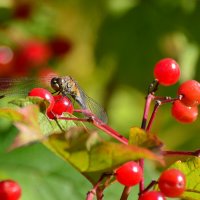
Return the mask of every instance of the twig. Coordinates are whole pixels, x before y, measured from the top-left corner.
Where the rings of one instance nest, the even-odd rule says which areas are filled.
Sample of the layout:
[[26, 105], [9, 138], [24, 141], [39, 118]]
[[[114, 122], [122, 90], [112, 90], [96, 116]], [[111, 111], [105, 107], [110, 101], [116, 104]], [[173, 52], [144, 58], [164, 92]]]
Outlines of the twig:
[[140, 195], [148, 191], [149, 191], [149, 189], [153, 187], [156, 183], [157, 185], [157, 181], [153, 180], [152, 180], [148, 186], [142, 191], [138, 194]]
[[152, 124], [154, 120], [159, 107], [160, 107], [161, 103], [161, 101], [157, 100], [154, 107], [153, 111], [148, 124], [146, 130], [148, 132], [149, 132], [152, 126]]
[[162, 154], [165, 156], [178, 156], [176, 155], [183, 156], [193, 156], [200, 157], [200, 149], [199, 149], [195, 151], [162, 151]]
[[148, 132], [149, 132], [151, 128], [156, 115], [159, 107], [164, 104], [168, 103], [172, 103], [177, 100], [180, 100], [182, 97], [182, 95], [179, 95], [179, 96], [175, 98], [167, 97], [155, 97], [154, 100], [156, 100], [154, 108], [151, 116], [147, 127], [146, 130]]
[[101, 188], [99, 187], [102, 181], [105, 177], [109, 177], [113, 175], [112, 173], [106, 173], [102, 174], [102, 175], [98, 181], [94, 186], [92, 190], [91, 190], [87, 193], [86, 200], [93, 200], [96, 194], [97, 198], [97, 200], [102, 200], [103, 198], [103, 191], [104, 187], [103, 189], [99, 189]]
[[141, 128], [144, 129], [146, 128], [146, 124], [147, 120], [150, 107], [150, 105], [153, 99], [154, 99], [154, 94], [153, 96], [150, 92], [150, 94], [147, 95], [149, 96], [147, 96], [144, 109], [142, 121]]
[[[141, 128], [145, 130], [146, 126], [146, 124], [148, 116], [151, 103], [154, 98], [154, 95], [151, 93], [149, 93], [146, 99], [144, 110], [142, 121]], [[142, 180], [140, 181], [139, 188], [140, 192], [144, 190], [144, 175], [142, 175]], [[144, 159], [140, 159], [139, 162], [140, 166], [144, 172]], [[156, 88], [157, 90], [157, 86], [156, 84]]]
[[127, 200], [131, 190], [131, 187], [126, 186], [126, 188], [125, 186], [122, 194], [120, 200]]
[[78, 118], [62, 117], [58, 117], [58, 119], [65, 120], [69, 120], [80, 121], [87, 122], [91, 123], [99, 129], [100, 129], [112, 137], [116, 139], [120, 142], [127, 145], [128, 143], [128, 139], [123, 136], [109, 126], [108, 125], [104, 123], [100, 120], [96, 118]]

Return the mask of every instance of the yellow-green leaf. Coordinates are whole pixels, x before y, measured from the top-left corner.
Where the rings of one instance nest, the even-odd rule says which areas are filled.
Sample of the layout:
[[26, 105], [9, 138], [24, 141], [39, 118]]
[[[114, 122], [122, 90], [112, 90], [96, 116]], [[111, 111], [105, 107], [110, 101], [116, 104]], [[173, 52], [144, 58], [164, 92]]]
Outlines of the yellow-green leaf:
[[160, 149], [163, 145], [163, 144], [156, 135], [151, 133], [147, 132], [144, 130], [138, 127], [134, 127], [130, 129], [129, 140], [129, 144], [136, 145], [138, 146], [147, 148], [152, 150], [156, 150]]
[[123, 163], [132, 160], [137, 160], [143, 158], [145, 158], [158, 161], [162, 163], [161, 157], [144, 148], [136, 146], [104, 141], [98, 136], [96, 132], [90, 132], [83, 128], [78, 127], [74, 127], [65, 133], [57, 134], [50, 135], [44, 143], [48, 147], [53, 151], [59, 155], [64, 160], [69, 162], [91, 181], [93, 183], [99, 179], [102, 173], [113, 171], [117, 167]]
[[169, 167], [178, 169], [185, 174], [186, 178], [186, 190], [181, 197], [182, 199], [187, 200], [199, 200], [200, 198], [200, 159], [199, 157], [195, 157], [183, 162], [182, 161], [178, 161], [171, 166]]

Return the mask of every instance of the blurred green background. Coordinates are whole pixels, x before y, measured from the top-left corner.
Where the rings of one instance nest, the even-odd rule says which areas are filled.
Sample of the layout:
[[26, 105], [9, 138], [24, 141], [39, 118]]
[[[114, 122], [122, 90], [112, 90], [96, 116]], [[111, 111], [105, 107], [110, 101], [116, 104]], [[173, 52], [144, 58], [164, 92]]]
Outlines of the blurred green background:
[[[61, 75], [70, 75], [76, 79], [89, 96], [102, 104], [108, 113], [110, 126], [127, 136], [132, 126], [140, 126], [143, 111], [145, 96], [149, 84], [153, 79], [153, 68], [156, 62], [165, 57], [172, 57], [181, 65], [181, 81], [172, 87], [159, 87], [158, 95], [170, 96], [175, 97], [178, 86], [181, 82], [190, 79], [200, 80], [199, 56], [200, 36], [200, 2], [196, 0], [116, 0], [103, 0], [99, 1], [83, 0], [47, 0], [43, 1], [31, 0], [0, 0], [0, 77], [7, 76], [11, 77], [39, 75], [48, 72], [55, 72]], [[22, 200], [43, 200], [84, 199], [91, 186], [76, 170], [56, 157], [44, 147], [39, 144], [21, 148], [9, 153], [5, 152], [17, 130], [4, 119], [0, 119], [0, 179], [11, 178], [17, 180], [23, 186], [23, 193]], [[159, 111], [152, 130], [166, 143], [166, 149], [181, 150], [194, 150], [199, 148], [199, 118], [194, 124], [180, 124], [171, 117], [170, 110], [171, 105], [164, 105]], [[115, 184], [105, 192], [105, 199], [119, 199], [119, 194], [124, 189], [120, 185]], [[157, 177], [157, 173], [151, 163], [146, 166], [147, 182]]]

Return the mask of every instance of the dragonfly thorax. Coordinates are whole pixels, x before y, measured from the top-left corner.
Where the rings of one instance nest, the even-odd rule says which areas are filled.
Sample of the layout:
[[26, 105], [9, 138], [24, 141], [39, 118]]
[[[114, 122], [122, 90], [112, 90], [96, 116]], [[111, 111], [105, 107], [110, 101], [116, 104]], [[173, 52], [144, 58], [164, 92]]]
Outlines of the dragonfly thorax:
[[78, 92], [78, 89], [74, 80], [69, 76], [64, 76], [66, 77], [55, 77], [51, 79], [51, 87], [57, 92], [59, 92], [63, 94], [63, 95], [67, 95], [68, 94], [72, 96], [76, 96]]

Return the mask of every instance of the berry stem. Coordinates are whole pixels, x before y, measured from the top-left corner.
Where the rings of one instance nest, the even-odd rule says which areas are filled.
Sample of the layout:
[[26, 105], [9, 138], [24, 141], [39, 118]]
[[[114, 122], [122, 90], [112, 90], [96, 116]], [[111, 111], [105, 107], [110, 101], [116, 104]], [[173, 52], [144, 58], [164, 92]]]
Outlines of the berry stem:
[[97, 121], [92, 122], [93, 125], [105, 132], [112, 137], [116, 139], [120, 142], [126, 145], [128, 145], [128, 139], [123, 136], [109, 126], [105, 124], [100, 124], [95, 122]]
[[[141, 128], [145, 130], [148, 116], [151, 103], [154, 98], [153, 91], [156, 90], [158, 85], [157, 86], [157, 82], [155, 82], [156, 83], [156, 87], [154, 87], [154, 81], [150, 86], [149, 89], [149, 93], [146, 98], [144, 110], [143, 115], [142, 121]], [[140, 192], [144, 190], [144, 176], [142, 176], [142, 180], [140, 181], [139, 188]], [[139, 162], [139, 164], [143, 171], [144, 169], [144, 159], [140, 159]]]
[[178, 156], [176, 155], [183, 156], [194, 156], [199, 157], [200, 155], [200, 149], [199, 149], [195, 151], [164, 151], [161, 153], [165, 156]]
[[88, 122], [88, 119], [86, 118], [82, 118], [68, 117], [61, 117], [59, 116], [55, 119], [64, 120], [71, 120], [75, 121]]
[[103, 200], [103, 190], [98, 187], [96, 191], [96, 196], [97, 200]]
[[140, 195], [148, 191], [156, 184], [157, 184], [157, 181], [153, 180], [152, 180], [148, 186], [141, 192], [138, 194]]
[[89, 122], [91, 123], [99, 129], [100, 129], [106, 133], [120, 142], [126, 145], [128, 144], [128, 139], [123, 136], [116, 131], [106, 124], [102, 122], [98, 119], [99, 120], [94, 119], [80, 118], [62, 117], [58, 117], [58, 119], [65, 120], [72, 120], [76, 121]]
[[154, 107], [153, 111], [148, 124], [146, 130], [148, 132], [149, 132], [152, 126], [154, 120], [159, 107], [161, 105], [161, 101], [159, 101], [157, 100]]
[[149, 93], [146, 99], [144, 110], [143, 115], [142, 121], [141, 128], [144, 129], [146, 128], [146, 124], [149, 112], [150, 105], [152, 100], [154, 99], [154, 95], [153, 95], [150, 93]]
[[120, 200], [127, 200], [131, 190], [131, 187], [125, 186], [122, 194]]
[[177, 98], [165, 97], [157, 97], [153, 98], [157, 101], [155, 101], [155, 105], [151, 116], [149, 122], [147, 126], [146, 131], [149, 132], [151, 128], [156, 115], [159, 107], [164, 104], [169, 103], [173, 103], [173, 102], [182, 98], [181, 94], [180, 96], [176, 97]]
[[105, 177], [110, 178], [110, 176], [114, 175], [111, 173], [106, 173], [102, 174], [100, 178], [97, 183], [96, 183], [92, 189], [93, 190], [91, 190], [87, 193], [86, 200], [93, 200], [96, 194], [97, 200], [102, 200], [103, 198], [103, 189], [99, 189], [101, 188], [99, 187], [101, 183]]
[[[139, 191], [143, 191], [144, 189], [144, 172], [142, 175], [142, 178], [139, 184]], [[139, 162], [139, 164], [142, 170], [144, 171], [144, 159], [140, 159]]]

